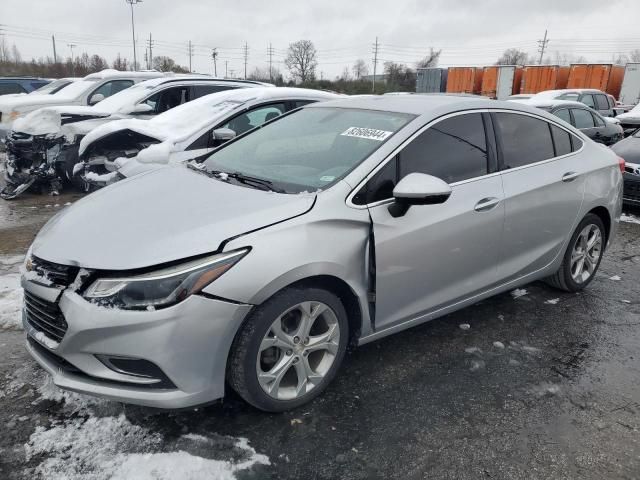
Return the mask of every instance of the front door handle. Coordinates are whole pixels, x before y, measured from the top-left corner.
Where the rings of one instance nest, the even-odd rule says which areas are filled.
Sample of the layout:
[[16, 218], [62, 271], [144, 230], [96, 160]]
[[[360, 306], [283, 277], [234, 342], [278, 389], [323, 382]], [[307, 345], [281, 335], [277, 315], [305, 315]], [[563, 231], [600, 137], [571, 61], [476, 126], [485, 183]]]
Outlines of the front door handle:
[[580, 173], [574, 172], [566, 172], [562, 177], [562, 181], [565, 182], [570, 182], [578, 178], [579, 174]]
[[475, 206], [474, 210], [478, 212], [482, 212], [491, 210], [497, 206], [500, 202], [500, 199], [495, 197], [482, 198]]

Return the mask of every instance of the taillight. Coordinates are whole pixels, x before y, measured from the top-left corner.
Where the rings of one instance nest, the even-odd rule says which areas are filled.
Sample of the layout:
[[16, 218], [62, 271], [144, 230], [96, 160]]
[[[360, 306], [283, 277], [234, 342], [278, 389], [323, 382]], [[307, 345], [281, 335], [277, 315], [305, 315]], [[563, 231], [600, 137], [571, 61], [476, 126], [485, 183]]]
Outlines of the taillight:
[[621, 172], [624, 173], [625, 173], [625, 161], [622, 157], [618, 157], [618, 164]]

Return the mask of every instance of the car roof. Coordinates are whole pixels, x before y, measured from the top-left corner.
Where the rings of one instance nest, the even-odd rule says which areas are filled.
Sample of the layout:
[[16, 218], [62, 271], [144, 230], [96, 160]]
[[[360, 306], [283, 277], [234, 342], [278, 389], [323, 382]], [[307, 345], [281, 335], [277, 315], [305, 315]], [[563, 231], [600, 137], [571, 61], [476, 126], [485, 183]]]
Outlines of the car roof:
[[167, 75], [162, 72], [156, 71], [120, 71], [113, 69], [106, 69], [99, 72], [92, 73], [83, 77], [83, 79], [90, 80], [100, 79], [115, 78], [152, 78], [161, 77]]
[[572, 107], [591, 110], [588, 106], [583, 103], [575, 101], [562, 100], [550, 99], [533, 99], [533, 98], [526, 102], [527, 105], [531, 105], [539, 108], [544, 107], [554, 108], [564, 106], [568, 107]]
[[41, 78], [42, 77], [22, 76], [16, 76], [6, 77], [2, 76], [4, 77], [0, 77], [0, 81], [14, 81], [18, 80], [31, 81], [35, 80], [38, 81], [51, 81], [51, 79]]
[[538, 113], [538, 111], [525, 105], [512, 102], [493, 100], [486, 97], [460, 94], [446, 94], [431, 93], [427, 94], [401, 95], [362, 95], [344, 98], [326, 102], [318, 105], [310, 105], [306, 108], [336, 107], [405, 113], [416, 115], [426, 115], [435, 116], [460, 110], [471, 109], [496, 108]]
[[539, 92], [535, 95], [545, 94], [543, 95], [552, 95], [556, 94], [560, 95], [570, 93], [598, 93], [605, 94], [607, 93], [597, 89], [587, 88], [566, 88], [568, 89], [563, 89], [547, 90]]

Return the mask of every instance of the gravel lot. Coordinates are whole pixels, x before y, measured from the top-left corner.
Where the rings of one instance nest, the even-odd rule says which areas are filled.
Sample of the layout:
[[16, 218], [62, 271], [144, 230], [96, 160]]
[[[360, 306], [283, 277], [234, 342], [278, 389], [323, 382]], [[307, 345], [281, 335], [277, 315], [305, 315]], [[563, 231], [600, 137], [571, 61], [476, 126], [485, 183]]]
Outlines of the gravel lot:
[[63, 392], [53, 386], [25, 352], [14, 306], [21, 293], [15, 290], [18, 265], [36, 231], [51, 215], [78, 197], [70, 195], [55, 198], [35, 196], [0, 204], [0, 320], [0, 426], [0, 479], [210, 478], [398, 479], [638, 479], [640, 474], [640, 212], [630, 212], [592, 285], [580, 295], [564, 294], [539, 283], [491, 299], [451, 315], [363, 347], [348, 355], [340, 375], [324, 395], [298, 411], [275, 415], [260, 413], [231, 394], [221, 403], [191, 411], [166, 412], [103, 401]]

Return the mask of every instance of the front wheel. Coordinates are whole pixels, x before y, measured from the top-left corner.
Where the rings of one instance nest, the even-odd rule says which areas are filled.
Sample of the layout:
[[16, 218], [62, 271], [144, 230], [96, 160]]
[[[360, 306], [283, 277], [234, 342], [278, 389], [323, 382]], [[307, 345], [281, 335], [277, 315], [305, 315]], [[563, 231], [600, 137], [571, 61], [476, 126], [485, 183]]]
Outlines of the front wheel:
[[280, 412], [305, 404], [324, 390], [335, 376], [346, 352], [349, 333], [346, 311], [338, 297], [323, 289], [294, 287], [285, 289], [257, 308], [239, 331], [234, 341], [228, 363], [227, 379], [232, 388], [247, 402], [260, 409], [272, 412]]
[[557, 288], [570, 292], [576, 292], [582, 290], [593, 280], [601, 262], [606, 240], [605, 230], [602, 220], [596, 214], [587, 214], [580, 223], [572, 236], [564, 256], [562, 265], [554, 275], [548, 278], [548, 283]]

